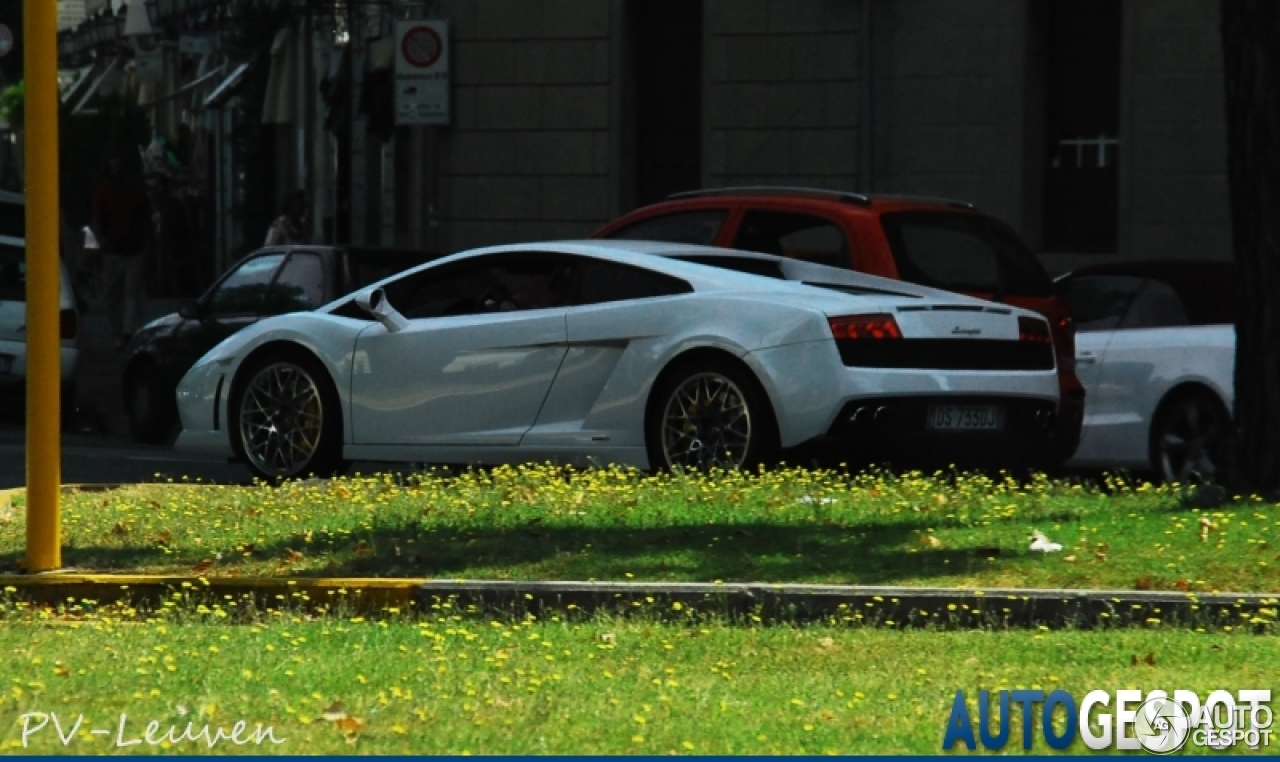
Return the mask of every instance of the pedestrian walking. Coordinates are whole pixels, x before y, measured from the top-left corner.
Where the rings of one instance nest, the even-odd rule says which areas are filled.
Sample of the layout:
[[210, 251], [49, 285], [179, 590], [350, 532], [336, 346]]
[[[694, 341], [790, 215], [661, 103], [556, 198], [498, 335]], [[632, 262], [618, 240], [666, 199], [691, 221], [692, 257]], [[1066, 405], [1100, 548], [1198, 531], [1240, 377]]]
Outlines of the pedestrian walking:
[[129, 172], [123, 159], [113, 158], [108, 162], [106, 179], [94, 194], [91, 211], [91, 227], [102, 255], [103, 285], [109, 326], [117, 348], [123, 347], [140, 325], [144, 292], [144, 278], [147, 252], [155, 231], [151, 207], [145, 187]]
[[297, 190], [290, 193], [285, 199], [281, 216], [274, 221], [268, 231], [264, 246], [281, 246], [295, 244], [307, 243], [307, 238], [303, 224], [307, 205], [307, 197], [305, 191]]

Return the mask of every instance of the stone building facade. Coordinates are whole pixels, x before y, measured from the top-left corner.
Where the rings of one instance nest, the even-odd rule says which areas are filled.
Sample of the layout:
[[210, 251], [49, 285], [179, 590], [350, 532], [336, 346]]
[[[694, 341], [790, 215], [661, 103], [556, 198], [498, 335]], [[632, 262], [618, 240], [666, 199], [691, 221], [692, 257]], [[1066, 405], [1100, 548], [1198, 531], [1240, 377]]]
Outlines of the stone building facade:
[[453, 50], [453, 122], [435, 130], [432, 213], [440, 247], [450, 250], [491, 243], [585, 235], [612, 217], [676, 189], [744, 184], [776, 184], [943, 196], [969, 200], [1017, 228], [1054, 271], [1104, 257], [1229, 259], [1223, 78], [1216, 0], [1169, 0], [1157, 4], [1125, 0], [623, 0], [438, 0], [426, 6], [426, 16], [450, 19]]

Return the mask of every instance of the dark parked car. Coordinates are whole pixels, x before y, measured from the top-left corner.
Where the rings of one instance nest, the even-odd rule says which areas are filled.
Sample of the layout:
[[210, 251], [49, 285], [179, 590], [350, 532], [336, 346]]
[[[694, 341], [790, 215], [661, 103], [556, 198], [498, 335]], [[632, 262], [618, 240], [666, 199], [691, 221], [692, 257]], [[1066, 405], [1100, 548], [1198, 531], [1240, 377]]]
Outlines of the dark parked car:
[[264, 317], [292, 312], [312, 310], [360, 288], [438, 256], [418, 251], [307, 246], [264, 248], [243, 258], [196, 301], [183, 305], [179, 311], [151, 322], [135, 334], [129, 345], [123, 378], [123, 402], [132, 438], [141, 442], [162, 442], [170, 436], [178, 422], [175, 393], [178, 382], [197, 360], [225, 338]]

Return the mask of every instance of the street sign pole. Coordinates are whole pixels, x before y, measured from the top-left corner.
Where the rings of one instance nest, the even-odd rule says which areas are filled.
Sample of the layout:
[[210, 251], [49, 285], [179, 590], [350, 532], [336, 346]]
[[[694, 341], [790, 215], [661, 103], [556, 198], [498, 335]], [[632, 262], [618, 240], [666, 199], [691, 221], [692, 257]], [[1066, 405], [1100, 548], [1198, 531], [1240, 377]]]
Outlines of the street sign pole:
[[27, 398], [26, 450], [27, 456], [26, 554], [23, 566], [27, 572], [53, 571], [61, 567], [60, 476], [60, 310], [58, 118], [57, 51], [56, 40], [57, 4], [48, 0], [25, 0], [24, 15], [26, 230]]

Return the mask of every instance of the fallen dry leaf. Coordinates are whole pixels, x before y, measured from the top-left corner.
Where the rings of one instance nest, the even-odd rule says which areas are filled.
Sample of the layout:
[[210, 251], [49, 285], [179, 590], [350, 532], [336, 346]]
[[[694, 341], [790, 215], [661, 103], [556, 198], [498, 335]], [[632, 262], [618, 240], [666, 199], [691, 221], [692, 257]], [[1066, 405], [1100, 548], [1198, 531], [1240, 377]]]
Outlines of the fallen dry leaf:
[[1184, 592], [1189, 591], [1190, 587], [1190, 583], [1184, 579], [1178, 579], [1174, 584], [1175, 588], [1179, 590]]
[[1099, 562], [1105, 562], [1107, 558], [1107, 553], [1100, 551], [1094, 553], [1095, 559]]
[[61, 677], [68, 677], [70, 674], [70, 670], [64, 666], [61, 662], [56, 662], [54, 666], [54, 675]]
[[610, 632], [600, 634], [600, 640], [604, 643], [608, 643], [610, 644], [615, 643], [616, 638], [614, 633]]
[[284, 563], [295, 563], [300, 561], [305, 557], [303, 553], [294, 549], [289, 549], [286, 553], [284, 559]]
[[373, 553], [374, 549], [372, 545], [366, 541], [362, 540], [356, 543], [353, 550], [356, 555], [369, 555]]
[[156, 541], [159, 544], [166, 544], [172, 542], [172, 535], [168, 530], [163, 531], [157, 536]]
[[919, 543], [927, 547], [933, 548], [942, 547], [942, 541], [934, 535], [930, 534], [920, 535]]
[[128, 534], [128, 529], [124, 525], [120, 523], [116, 523], [113, 527], [109, 532], [110, 535], [115, 536], [122, 536]]
[[364, 723], [359, 719], [352, 717], [345, 717], [334, 722], [334, 726], [345, 733], [352, 734], [358, 732], [364, 727]]
[[201, 574], [205, 572], [213, 566], [214, 560], [206, 558], [201, 561], [192, 567], [191, 571], [196, 574]]
[[1216, 528], [1212, 521], [1207, 517], [1201, 517], [1199, 524], [1199, 536], [1201, 541], [1206, 542], [1210, 531]]
[[1140, 590], [1152, 590], [1153, 578], [1150, 576], [1146, 576], [1135, 580], [1135, 589]]
[[820, 647], [825, 649], [830, 648], [834, 645], [835, 642], [833, 638], [829, 637], [824, 637], [819, 639], [818, 643]]

